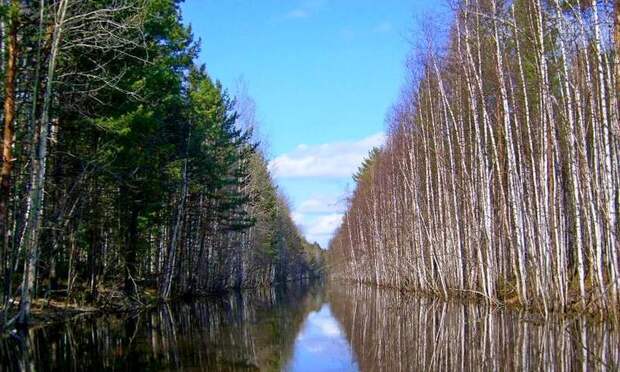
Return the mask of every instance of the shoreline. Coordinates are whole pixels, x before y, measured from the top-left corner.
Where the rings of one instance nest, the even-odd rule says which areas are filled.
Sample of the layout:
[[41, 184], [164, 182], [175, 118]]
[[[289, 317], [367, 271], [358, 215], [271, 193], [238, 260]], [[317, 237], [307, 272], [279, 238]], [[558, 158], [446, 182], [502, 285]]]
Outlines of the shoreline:
[[[620, 328], [620, 312], [608, 311], [602, 311], [601, 309], [593, 308], [584, 310], [574, 306], [567, 307], [566, 311], [551, 310], [545, 313], [544, 308], [537, 306], [524, 306], [518, 302], [499, 299], [494, 299], [491, 301], [477, 292], [473, 292], [451, 291], [446, 298], [430, 291], [418, 291], [405, 288], [382, 284], [378, 284], [370, 282], [363, 282], [351, 279], [329, 279], [333, 282], [372, 287], [378, 290], [387, 290], [396, 292], [413, 299], [429, 299], [448, 303], [471, 304], [486, 306], [498, 309], [503, 309], [540, 317], [542, 321], [553, 318], [560, 317], [572, 319], [579, 318], [585, 318], [602, 322], [608, 322]], [[580, 304], [576, 300], [574, 304]]]
[[[186, 301], [193, 301], [210, 298], [220, 298], [233, 292], [250, 291], [278, 290], [285, 288], [294, 283], [315, 282], [323, 280], [319, 277], [288, 280], [283, 283], [277, 283], [253, 287], [225, 288], [200, 293], [188, 294], [181, 294], [164, 300], [156, 295], [156, 289], [149, 287], [141, 290], [141, 296], [137, 299], [124, 293], [120, 290], [104, 289], [100, 293], [110, 293], [115, 300], [111, 301], [87, 302], [80, 304], [75, 302], [69, 303], [64, 300], [39, 298], [34, 300], [28, 325], [17, 325], [13, 323], [8, 327], [0, 326], [0, 337], [6, 337], [20, 330], [30, 330], [70, 321], [83, 316], [97, 316], [129, 314], [143, 312], [162, 304]], [[19, 304], [19, 299], [15, 299], [15, 303]]]

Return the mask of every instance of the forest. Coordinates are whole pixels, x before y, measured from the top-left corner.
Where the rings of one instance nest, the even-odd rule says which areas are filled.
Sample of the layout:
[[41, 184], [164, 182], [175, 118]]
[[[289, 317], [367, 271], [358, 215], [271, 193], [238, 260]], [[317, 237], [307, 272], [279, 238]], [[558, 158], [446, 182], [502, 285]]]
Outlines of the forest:
[[513, 305], [544, 313], [573, 311], [612, 314], [620, 309], [619, 213], [620, 209], [620, 102], [620, 2], [611, 0], [462, 0], [453, 2], [453, 18], [443, 44], [429, 32], [426, 44], [413, 46], [404, 92], [390, 115], [386, 145], [372, 151], [355, 176], [356, 188], [350, 196], [343, 223], [330, 245], [329, 264], [332, 277], [443, 297], [479, 298], [494, 305]]
[[0, 67], [3, 77], [0, 90], [2, 131], [0, 174], [0, 273], [2, 327], [29, 324], [34, 314], [50, 306], [69, 307], [87, 304], [112, 307], [219, 292], [234, 288], [260, 287], [320, 275], [323, 260], [320, 246], [306, 241], [290, 217], [289, 204], [269, 173], [265, 148], [256, 134], [256, 121], [252, 99], [242, 95], [235, 97], [209, 75], [206, 67], [198, 62], [199, 42], [193, 39], [192, 30], [182, 22], [179, 0], [63, 0], [37, 1], [3, 0], [0, 4]]

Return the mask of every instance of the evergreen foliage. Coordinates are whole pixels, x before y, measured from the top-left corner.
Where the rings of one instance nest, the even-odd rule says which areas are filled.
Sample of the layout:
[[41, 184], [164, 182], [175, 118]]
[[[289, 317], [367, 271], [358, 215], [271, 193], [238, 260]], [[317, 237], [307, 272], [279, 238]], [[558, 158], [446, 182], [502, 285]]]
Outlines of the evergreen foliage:
[[118, 288], [140, 301], [146, 288], [157, 288], [157, 296], [164, 298], [238, 287], [264, 285], [317, 275], [321, 267], [320, 249], [305, 242], [289, 216], [289, 212], [270, 177], [265, 160], [254, 141], [251, 127], [242, 129], [234, 99], [195, 62], [199, 50], [190, 29], [182, 24], [178, 0], [58, 0], [42, 3], [13, 1], [2, 7], [2, 61], [3, 139], [0, 244], [4, 323], [28, 322], [32, 302], [41, 297], [75, 301], [109, 302]]

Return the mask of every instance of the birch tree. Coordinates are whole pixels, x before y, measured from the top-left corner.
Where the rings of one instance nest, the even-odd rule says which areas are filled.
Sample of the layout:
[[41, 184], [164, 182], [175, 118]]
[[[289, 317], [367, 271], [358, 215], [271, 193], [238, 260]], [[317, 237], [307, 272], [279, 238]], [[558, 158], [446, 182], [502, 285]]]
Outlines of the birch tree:
[[[610, 64], [617, 49], [615, 38], [601, 31], [617, 22], [617, 4], [593, 0], [579, 5], [554, 0], [484, 1], [465, 0], [457, 2], [451, 32], [441, 53], [429, 41], [423, 49], [431, 51], [410, 64], [411, 82], [397, 107], [405, 107], [391, 118], [388, 139], [373, 167], [373, 180], [358, 183], [344, 221], [331, 245], [330, 259], [339, 262], [335, 277], [397, 287], [444, 296], [479, 296], [490, 302], [516, 303], [545, 313], [576, 308], [583, 311], [613, 312], [617, 303], [617, 208], [618, 182], [617, 161], [618, 147], [612, 124], [617, 122], [616, 68]], [[346, 264], [351, 252], [355, 252], [356, 261], [368, 255], [373, 258], [363, 265]], [[385, 221], [392, 229], [367, 229], [377, 221]], [[415, 269], [400, 268], [404, 255]], [[380, 204], [381, 217], [367, 208]], [[359, 238], [351, 238], [348, 231], [358, 231]], [[397, 269], [385, 272], [383, 266]]]

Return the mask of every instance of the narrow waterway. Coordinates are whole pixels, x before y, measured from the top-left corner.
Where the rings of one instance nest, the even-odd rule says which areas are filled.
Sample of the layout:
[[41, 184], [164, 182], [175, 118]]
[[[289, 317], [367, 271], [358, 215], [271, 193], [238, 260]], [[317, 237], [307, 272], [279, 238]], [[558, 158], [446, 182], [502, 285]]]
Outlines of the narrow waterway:
[[133, 315], [113, 315], [72, 321], [67, 323], [30, 330], [27, 334], [3, 339], [0, 344], [1, 369], [9, 371], [157, 371], [170, 370], [203, 371], [352, 371], [482, 370], [511, 371], [549, 370], [566, 371], [593, 370], [619, 370], [620, 332], [610, 324], [582, 318], [561, 318], [545, 320], [533, 315], [469, 304], [448, 303], [405, 296], [399, 292], [345, 284], [322, 286], [314, 284], [253, 293], [236, 293], [222, 298], [170, 305]]

